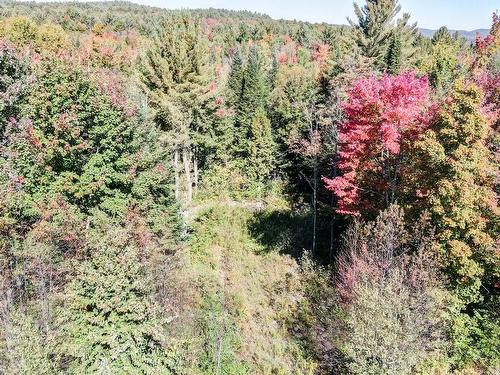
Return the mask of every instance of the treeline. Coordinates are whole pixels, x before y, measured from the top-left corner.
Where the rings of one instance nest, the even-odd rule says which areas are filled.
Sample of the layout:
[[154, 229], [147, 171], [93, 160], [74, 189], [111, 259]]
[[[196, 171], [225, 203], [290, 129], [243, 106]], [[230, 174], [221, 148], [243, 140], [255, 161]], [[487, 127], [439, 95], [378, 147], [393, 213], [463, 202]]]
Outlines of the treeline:
[[11, 374], [488, 374], [500, 369], [498, 214], [498, 158], [500, 22], [495, 13], [490, 35], [471, 44], [442, 27], [431, 39], [423, 37], [396, 0], [383, 0], [355, 6], [356, 19], [346, 26], [285, 21], [250, 12], [215, 10], [172, 11], [126, 3], [5, 3], [0, 6], [0, 267], [0, 374]]

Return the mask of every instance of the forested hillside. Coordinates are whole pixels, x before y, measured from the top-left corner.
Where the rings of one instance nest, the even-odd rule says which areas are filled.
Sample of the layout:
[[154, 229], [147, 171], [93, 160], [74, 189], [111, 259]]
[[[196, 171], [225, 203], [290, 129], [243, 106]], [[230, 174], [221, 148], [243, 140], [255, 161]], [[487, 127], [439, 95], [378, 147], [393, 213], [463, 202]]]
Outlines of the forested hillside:
[[0, 374], [172, 374], [251, 375], [255, 374], [444, 375], [486, 375], [500, 372], [499, 238], [498, 184], [500, 92], [500, 19], [493, 13], [490, 33], [471, 42], [442, 26], [430, 39], [422, 35], [410, 14], [404, 13], [397, 0], [366, 0], [346, 26], [279, 20], [251, 12], [213, 9], [167, 10], [124, 2], [74, 3], [1, 2], [0, 8]]

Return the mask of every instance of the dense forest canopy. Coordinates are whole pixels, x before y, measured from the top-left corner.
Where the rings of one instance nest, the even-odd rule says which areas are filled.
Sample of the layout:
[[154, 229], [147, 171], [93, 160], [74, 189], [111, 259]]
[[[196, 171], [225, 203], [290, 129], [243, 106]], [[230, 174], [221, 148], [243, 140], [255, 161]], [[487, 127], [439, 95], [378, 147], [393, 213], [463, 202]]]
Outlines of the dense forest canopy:
[[0, 11], [0, 374], [212, 374], [487, 375], [500, 371], [499, 234], [498, 185], [500, 90], [500, 19], [493, 13], [490, 33], [470, 41], [443, 26], [429, 38], [420, 33], [417, 25], [396, 0], [369, 0], [354, 7], [356, 17], [347, 26], [279, 20], [258, 13], [215, 9], [169, 10], [121, 2], [2, 2]]

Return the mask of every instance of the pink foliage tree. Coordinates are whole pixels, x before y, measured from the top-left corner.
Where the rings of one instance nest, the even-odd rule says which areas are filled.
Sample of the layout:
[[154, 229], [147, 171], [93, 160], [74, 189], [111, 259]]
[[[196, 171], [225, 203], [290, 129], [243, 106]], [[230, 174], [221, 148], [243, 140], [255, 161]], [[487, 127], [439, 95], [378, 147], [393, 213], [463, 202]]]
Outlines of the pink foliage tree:
[[397, 188], [404, 172], [405, 154], [412, 140], [416, 139], [428, 125], [432, 116], [432, 107], [430, 101], [430, 88], [427, 78], [418, 78], [412, 71], [395, 76], [384, 75], [380, 78], [373, 76], [361, 79], [354, 83], [348, 94], [348, 100], [342, 104], [347, 119], [339, 127], [339, 156], [338, 167], [341, 174], [333, 179], [323, 178], [327, 188], [338, 197], [337, 211], [342, 214], [359, 215], [362, 210], [380, 209], [394, 202], [397, 197]]
[[484, 91], [484, 99], [483, 108], [495, 131], [500, 131], [500, 72], [494, 68], [494, 62], [500, 50], [500, 17], [498, 13], [494, 13], [492, 17], [492, 25], [490, 34], [483, 38], [478, 34], [476, 38], [475, 59], [472, 68], [473, 81]]

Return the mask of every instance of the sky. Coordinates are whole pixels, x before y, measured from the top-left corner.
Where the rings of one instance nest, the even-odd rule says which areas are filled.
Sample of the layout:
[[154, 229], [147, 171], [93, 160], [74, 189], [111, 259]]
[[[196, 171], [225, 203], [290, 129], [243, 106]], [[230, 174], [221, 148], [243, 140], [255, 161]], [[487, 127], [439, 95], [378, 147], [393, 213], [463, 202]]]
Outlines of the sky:
[[[294, 19], [313, 22], [325, 22], [337, 24], [347, 24], [346, 16], [354, 17], [352, 0], [132, 0], [133, 2], [167, 8], [210, 8], [208, 7], [242, 10], [249, 10], [267, 14], [274, 18]], [[492, 12], [500, 8], [500, 0], [400, 0], [403, 12], [409, 12], [412, 16], [411, 20], [418, 22], [419, 27], [425, 28], [436, 29], [444, 25], [451, 29], [471, 30], [481, 28], [490, 29]], [[360, 0], [355, 0], [359, 3], [364, 3]]]

